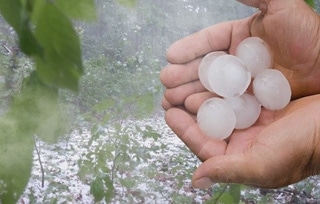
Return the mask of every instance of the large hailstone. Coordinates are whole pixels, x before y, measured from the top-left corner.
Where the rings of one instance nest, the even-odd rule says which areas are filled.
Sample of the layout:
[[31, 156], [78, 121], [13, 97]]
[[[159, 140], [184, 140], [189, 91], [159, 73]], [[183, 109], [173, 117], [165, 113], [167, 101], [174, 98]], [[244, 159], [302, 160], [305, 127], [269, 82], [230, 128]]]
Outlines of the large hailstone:
[[209, 68], [208, 73], [208, 78], [210, 89], [217, 94], [223, 97], [234, 97], [239, 96], [245, 92], [249, 85], [251, 81], [251, 77], [250, 73], [246, 68], [246, 67], [240, 59], [232, 55], [222, 55], [214, 60]]
[[218, 139], [224, 139], [230, 136], [232, 132], [235, 127], [236, 121], [236, 117], [234, 112], [231, 106], [224, 100], [220, 98], [215, 97], [205, 101], [200, 107], [197, 114], [197, 121], [200, 129], [208, 136]]
[[218, 57], [222, 55], [225, 55], [226, 53], [222, 51], [215, 51], [217, 52], [212, 52], [206, 55], [201, 61], [199, 67], [198, 73], [200, 81], [205, 88], [210, 91], [213, 92], [213, 91], [210, 87], [208, 79], [208, 73], [210, 66], [214, 60]]
[[249, 37], [244, 40], [240, 43], [236, 49], [236, 51], [235, 55], [241, 59], [247, 66], [247, 68], [250, 72], [252, 77], [256, 77], [260, 72], [264, 70], [272, 67], [272, 58], [267, 45], [263, 40], [257, 37]]
[[272, 110], [279, 110], [283, 108], [290, 102], [291, 98], [291, 90], [290, 85], [288, 81], [284, 75], [278, 70], [272, 69], [267, 69], [257, 75], [253, 82], [253, 90], [254, 94], [261, 105], [267, 109]]
[[235, 128], [238, 129], [245, 129], [253, 125], [257, 120], [258, 119], [261, 112], [261, 105], [253, 95], [246, 93], [244, 93], [244, 94], [238, 97], [228, 98], [223, 99], [230, 105], [234, 111], [236, 116], [236, 123]]

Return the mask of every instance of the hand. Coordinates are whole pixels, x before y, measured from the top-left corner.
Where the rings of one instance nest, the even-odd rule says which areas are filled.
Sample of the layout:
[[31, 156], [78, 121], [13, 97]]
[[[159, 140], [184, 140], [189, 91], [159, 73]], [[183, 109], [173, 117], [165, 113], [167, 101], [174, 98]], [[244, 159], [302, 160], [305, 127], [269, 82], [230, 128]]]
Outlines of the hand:
[[[268, 0], [269, 3], [265, 13], [260, 12], [249, 18], [241, 20], [221, 23], [205, 29], [193, 35], [187, 37], [177, 42], [170, 47], [167, 53], [167, 58], [170, 63], [161, 73], [161, 81], [167, 88], [165, 95], [164, 108], [166, 109], [172, 105], [182, 105], [187, 96], [195, 92], [205, 91], [198, 80], [197, 71], [201, 57], [206, 54], [212, 51], [223, 50], [233, 54], [238, 44], [244, 39], [251, 36], [257, 36], [263, 39], [270, 46], [274, 60], [274, 68], [278, 69], [284, 73], [290, 82], [294, 98], [320, 93], [320, 82], [319, 78], [320, 74], [320, 18], [303, 0]], [[249, 2], [255, 2], [254, 0]]]
[[215, 183], [238, 183], [267, 188], [276, 188], [285, 186], [301, 180], [309, 176], [318, 174], [320, 170], [320, 95], [306, 97], [292, 102], [284, 109], [276, 112], [264, 109], [255, 125], [245, 130], [236, 130], [228, 140], [228, 141], [212, 139], [202, 134], [197, 124], [192, 116], [183, 110], [176, 108], [169, 109], [166, 114], [166, 121], [171, 128], [180, 138], [204, 163], [195, 171], [192, 179], [194, 187], [199, 188], [205, 188], [209, 187]]
[[[238, 43], [249, 36], [257, 36], [269, 43], [274, 59], [274, 67], [284, 73], [290, 82], [294, 98], [320, 93], [320, 61], [319, 16], [312, 11], [302, 0], [270, 0], [258, 5], [262, 12], [256, 14], [246, 19], [218, 24], [178, 41], [169, 48], [167, 57], [170, 64], [161, 73], [161, 81], [167, 88], [164, 95], [163, 106], [166, 111], [166, 120], [169, 126], [204, 163], [199, 168], [194, 174], [193, 183], [195, 187], [207, 187], [213, 182], [234, 182], [266, 187], [280, 187], [300, 180], [308, 176], [319, 173], [319, 166], [316, 162], [319, 158], [319, 150], [315, 149], [319, 144], [319, 116], [319, 102], [320, 96], [309, 97], [292, 102], [286, 109], [276, 112], [264, 110], [256, 124], [251, 128], [240, 131], [235, 131], [228, 141], [219, 141], [209, 138], [201, 133], [195, 121], [195, 115], [201, 103], [214, 95], [206, 91], [199, 81], [197, 73], [200, 60], [203, 55], [212, 51], [223, 50], [233, 54]], [[199, 178], [210, 178], [203, 180]]]

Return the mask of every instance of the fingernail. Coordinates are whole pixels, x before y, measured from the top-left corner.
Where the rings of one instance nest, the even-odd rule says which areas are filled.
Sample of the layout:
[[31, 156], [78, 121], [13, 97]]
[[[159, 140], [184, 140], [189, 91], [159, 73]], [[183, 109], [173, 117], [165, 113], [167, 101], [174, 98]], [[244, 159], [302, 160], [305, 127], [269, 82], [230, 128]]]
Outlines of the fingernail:
[[214, 181], [213, 183], [211, 179], [206, 177], [203, 177], [199, 179], [194, 182], [194, 186], [195, 188], [204, 189], [211, 187], [213, 184], [214, 186]]

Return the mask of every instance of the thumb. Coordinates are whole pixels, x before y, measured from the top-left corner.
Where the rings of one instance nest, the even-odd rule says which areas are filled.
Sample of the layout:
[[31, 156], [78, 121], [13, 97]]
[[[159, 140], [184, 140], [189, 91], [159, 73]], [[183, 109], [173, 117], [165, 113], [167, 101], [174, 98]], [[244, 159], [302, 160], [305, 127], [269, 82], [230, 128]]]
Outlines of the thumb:
[[270, 172], [273, 172], [271, 166], [267, 165], [260, 161], [264, 159], [260, 159], [249, 157], [244, 154], [234, 154], [232, 155], [223, 155], [214, 157], [207, 160], [194, 172], [192, 180], [194, 188], [208, 188], [216, 183], [238, 183], [255, 186], [268, 187], [272, 187], [272, 185], [276, 185], [271, 178]]
[[271, 0], [236, 0], [248, 6], [258, 8], [264, 13], [266, 13], [267, 9], [268, 2]]

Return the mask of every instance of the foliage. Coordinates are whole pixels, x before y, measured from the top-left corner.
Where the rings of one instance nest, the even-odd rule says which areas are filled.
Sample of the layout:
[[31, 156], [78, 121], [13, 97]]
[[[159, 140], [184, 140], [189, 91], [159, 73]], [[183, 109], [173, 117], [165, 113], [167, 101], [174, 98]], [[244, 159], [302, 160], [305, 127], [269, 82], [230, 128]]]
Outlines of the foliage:
[[36, 72], [38, 77], [43, 81], [50, 86], [61, 88], [68, 88], [72, 90], [78, 90], [78, 82], [80, 77], [83, 72], [83, 69], [81, 57], [80, 42], [70, 20], [59, 10], [54, 5], [47, 3], [40, 15], [36, 25], [35, 34], [36, 39], [44, 50], [36, 54], [35, 60], [36, 64]]
[[231, 203], [237, 204], [235, 203], [240, 203], [241, 195], [241, 185], [233, 184], [223, 184], [225, 185], [220, 185], [213, 189], [213, 197], [208, 201], [206, 202], [212, 204], [222, 203], [226, 204]]
[[[11, 1], [3, 0], [0, 3], [0, 10], [3, 16], [7, 21], [15, 30], [18, 36], [21, 50], [36, 61], [36, 69], [38, 77], [48, 85], [63, 88], [77, 89], [77, 81], [82, 72], [82, 67], [80, 45], [78, 37], [74, 30], [70, 19], [66, 16], [67, 10], [60, 10], [65, 8], [63, 3], [53, 4], [55, 3], [40, 0], [34, 1], [23, 1], [15, 0]], [[47, 76], [51, 74], [56, 71], [60, 74], [51, 78]], [[86, 1], [89, 8], [93, 6], [93, 1]], [[63, 70], [59, 66], [59, 65], [65, 66]], [[76, 83], [68, 83], [68, 80], [70, 80]], [[71, 56], [66, 58], [66, 54]]]
[[[87, 147], [88, 153], [83, 155], [83, 159], [79, 160], [79, 167], [80, 165], [79, 176], [83, 182], [90, 182], [90, 192], [94, 197], [96, 202], [103, 200], [108, 204], [114, 196], [116, 183], [124, 186], [128, 188], [133, 187], [137, 178], [135, 177], [130, 179], [118, 177], [119, 172], [128, 172], [133, 171], [135, 166], [143, 159], [144, 160], [149, 158], [150, 154], [139, 147], [140, 143], [133, 137], [131, 130], [127, 124], [125, 124], [125, 115], [117, 116], [122, 113], [115, 106], [116, 102], [112, 100], [107, 99], [95, 105], [91, 114], [90, 113], [86, 114], [86, 118], [95, 124], [91, 129], [91, 138], [88, 142]], [[138, 98], [138, 105], [133, 111], [130, 111], [131, 114], [136, 113], [140, 116], [146, 114], [150, 114], [153, 110], [153, 98], [146, 94]], [[153, 131], [151, 127], [146, 127], [145, 131], [136, 126], [136, 134], [142, 134], [146, 137], [158, 138], [160, 135]], [[101, 143], [100, 138], [107, 133], [110, 137], [107, 143]], [[137, 99], [133, 100], [129, 97], [125, 102], [128, 106], [136, 103]], [[109, 122], [113, 120], [112, 125], [115, 129], [111, 132], [104, 128], [110, 126]]]
[[306, 0], [304, 1], [308, 4], [313, 8], [315, 8], [315, 1], [313, 0]]
[[0, 0], [0, 11], [3, 17], [10, 25], [15, 30], [21, 51], [29, 57], [35, 62], [35, 68], [30, 75], [25, 77], [22, 87], [14, 97], [7, 112], [1, 116], [0, 121], [1, 125], [0, 148], [1, 157], [0, 158], [0, 203], [15, 203], [25, 187], [29, 178], [32, 164], [32, 156], [34, 143], [33, 136], [37, 135], [43, 139], [51, 142], [56, 140], [57, 136], [61, 135], [61, 129], [63, 129], [63, 121], [61, 118], [58, 101], [58, 89], [63, 88], [74, 90], [78, 90], [78, 81], [83, 72], [80, 44], [79, 38], [73, 27], [71, 19], [67, 16], [87, 18], [87, 8], [94, 8], [94, 4], [93, 0], [82, 0], [82, 7], [73, 7], [72, 13], [69, 10], [68, 1], [64, 1], [22, 0]]
[[[39, 141], [39, 148], [42, 154], [46, 176], [45, 187], [41, 189], [40, 182], [39, 165], [36, 165], [34, 176], [29, 186], [29, 192], [24, 198], [24, 203], [50, 203], [55, 199], [57, 203], [93, 203], [93, 198], [88, 196], [91, 186], [96, 185], [93, 181], [99, 178], [109, 178], [114, 164], [114, 176], [113, 185], [114, 189], [107, 199], [112, 199], [110, 203], [207, 203], [224, 203], [228, 204], [231, 202], [223, 202], [222, 192], [230, 196], [229, 185], [225, 184], [217, 184], [205, 191], [196, 190], [191, 188], [191, 176], [196, 167], [200, 164], [196, 157], [181, 143], [177, 142], [178, 140], [161, 118], [155, 116], [150, 119], [138, 120], [125, 120], [120, 123], [123, 128], [119, 133], [111, 124], [105, 127], [93, 127], [91, 131], [83, 128], [82, 133], [77, 131], [68, 139], [61, 140], [59, 144], [49, 145]], [[319, 177], [313, 177], [294, 185], [281, 189], [262, 189], [240, 185], [241, 197], [240, 203], [316, 203], [320, 201]], [[116, 147], [122, 148], [116, 152], [126, 152], [129, 156], [121, 158], [120, 156], [113, 162]], [[97, 184], [102, 190], [104, 196], [111, 184], [103, 180], [103, 185]], [[37, 198], [37, 202], [28, 202], [27, 196]], [[222, 197], [218, 202], [212, 201], [211, 198]], [[97, 131], [94, 138], [90, 137], [92, 131]], [[114, 145], [115, 140], [122, 144]], [[140, 161], [132, 159], [140, 157]], [[87, 148], [90, 140], [91, 147]], [[82, 179], [82, 185], [78, 178]], [[32, 192], [33, 188], [38, 192]], [[104, 203], [104, 197], [100, 203]]]
[[[96, 202], [103, 200], [107, 203], [116, 202], [144, 203], [148, 198], [157, 197], [157, 193], [165, 191], [170, 180], [175, 187], [174, 191], [162, 196], [173, 201], [171, 202], [190, 201], [190, 198], [179, 191], [186, 186], [184, 182], [189, 179], [195, 167], [189, 165], [197, 160], [194, 157], [186, 159], [186, 155], [192, 156], [185, 148], [177, 149], [174, 157], [164, 156], [163, 154], [172, 155], [169, 145], [158, 141], [161, 136], [159, 131], [148, 125], [132, 120], [124, 120], [116, 122], [109, 126], [94, 126], [91, 130], [91, 137], [87, 144], [87, 151], [78, 162], [79, 166], [79, 178], [86, 184], [90, 185], [90, 191]], [[148, 185], [148, 190], [138, 187], [141, 185]]]
[[56, 121], [61, 121], [62, 123], [60, 112], [57, 103], [57, 92], [56, 90], [42, 85], [42, 82], [38, 80], [38, 78], [31, 75], [24, 83], [24, 85], [21, 90], [21, 94], [15, 97], [11, 105], [10, 109], [5, 116], [0, 119], [2, 133], [0, 137], [1, 145], [0, 151], [1, 151], [0, 163], [1, 169], [0, 173], [2, 181], [1, 190], [1, 201], [5, 201], [11, 203], [18, 198], [24, 188], [29, 177], [29, 173], [31, 170], [33, 147], [33, 134], [36, 134], [49, 141], [55, 140], [55, 135], [58, 135], [60, 130], [61, 125]]

